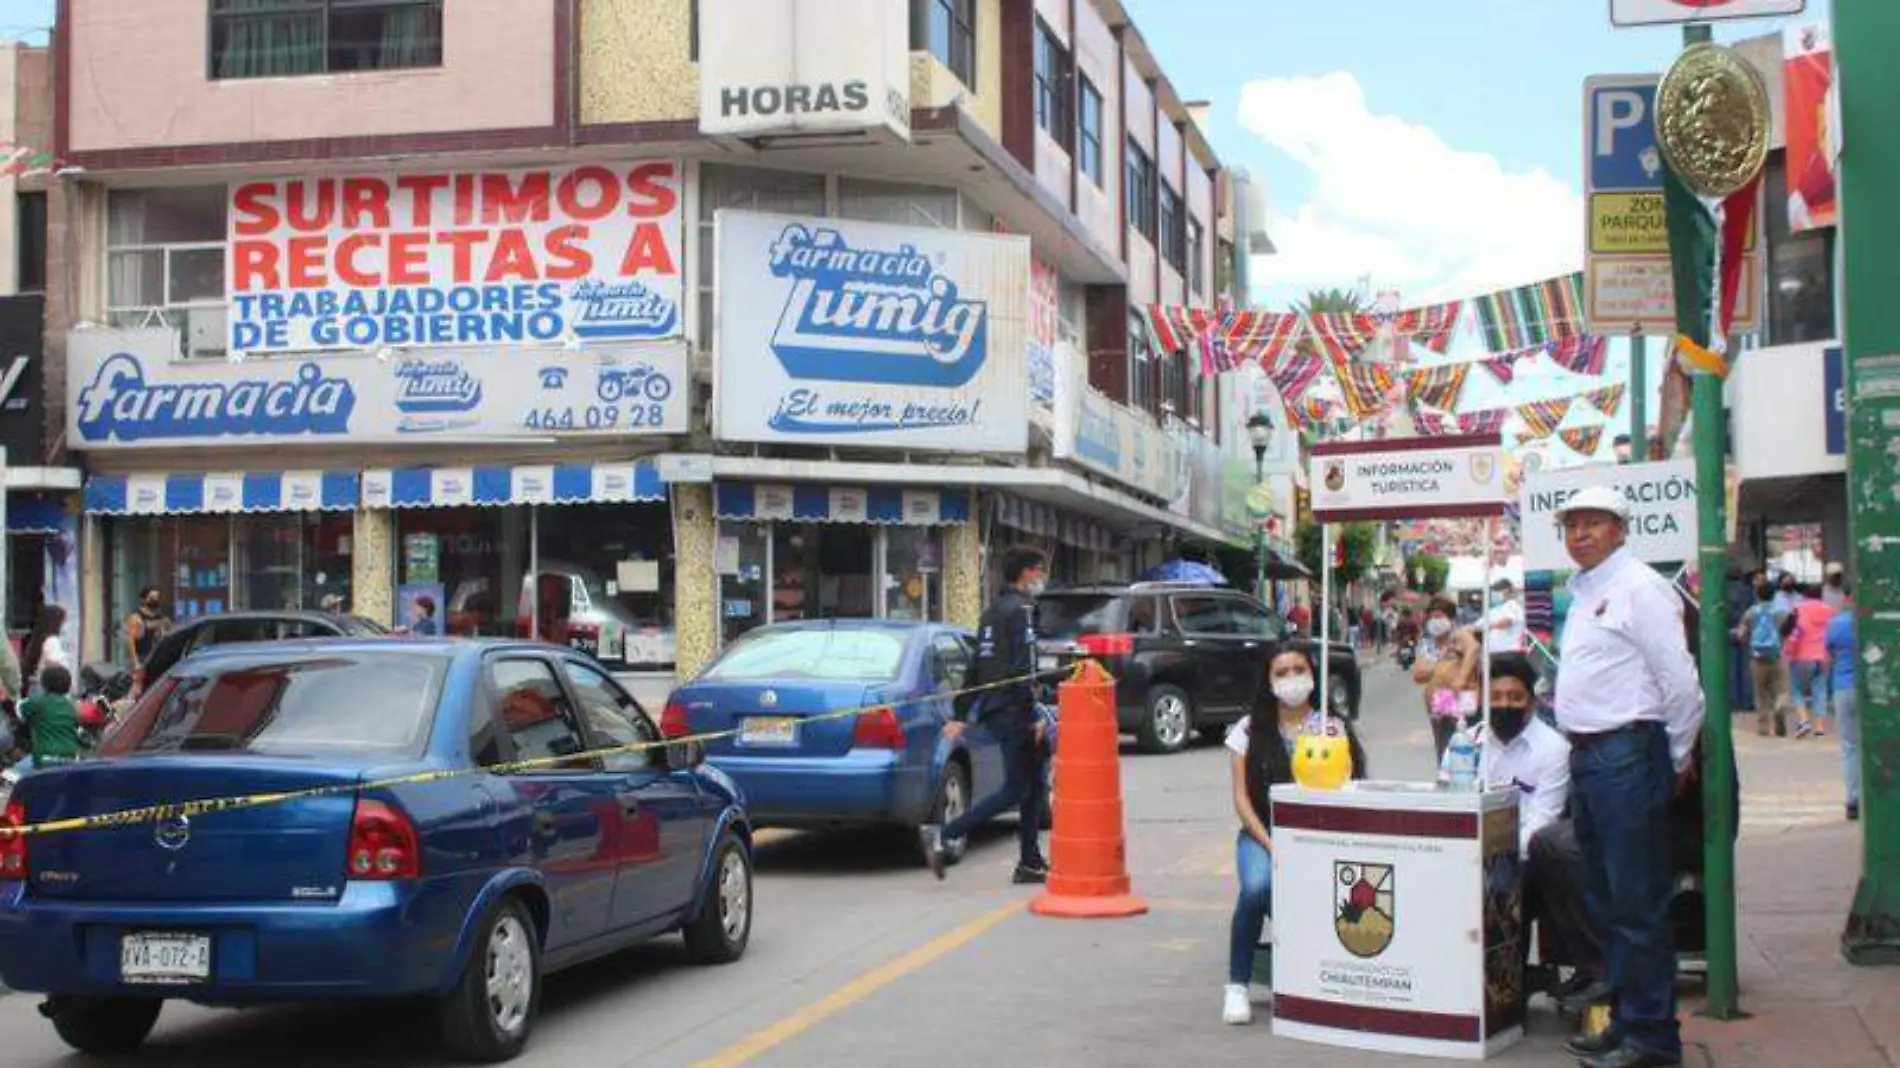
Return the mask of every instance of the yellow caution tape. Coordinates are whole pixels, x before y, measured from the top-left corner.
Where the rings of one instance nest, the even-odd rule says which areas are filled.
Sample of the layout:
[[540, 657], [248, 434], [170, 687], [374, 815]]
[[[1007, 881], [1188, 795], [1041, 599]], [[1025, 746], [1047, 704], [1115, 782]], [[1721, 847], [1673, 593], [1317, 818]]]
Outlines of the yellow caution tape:
[[[463, 768], [433, 770], [367, 782], [334, 784], [297, 790], [175, 802], [11, 827], [0, 825], [0, 840], [92, 829], [120, 828], [191, 816], [276, 805], [294, 801], [438, 782], [474, 774], [507, 775], [680, 745], [698, 744], [738, 735], [738, 727], [656, 741], [637, 742], [562, 755]], [[855, 717], [878, 708], [896, 709], [929, 701], [952, 699], [1051, 677], [1082, 678], [1084, 660], [1069, 668], [1035, 672], [976, 686], [897, 701], [883, 701], [802, 717], [805, 724]]]

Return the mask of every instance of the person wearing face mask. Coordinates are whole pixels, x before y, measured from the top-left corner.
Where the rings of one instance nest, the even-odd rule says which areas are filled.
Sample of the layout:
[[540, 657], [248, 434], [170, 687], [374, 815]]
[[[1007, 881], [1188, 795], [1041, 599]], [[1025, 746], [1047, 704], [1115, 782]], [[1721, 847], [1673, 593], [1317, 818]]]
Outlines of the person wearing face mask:
[[1824, 573], [1824, 585], [1822, 591], [1822, 600], [1829, 607], [1838, 611], [1848, 603], [1849, 597], [1846, 586], [1846, 578], [1844, 565], [1838, 561], [1827, 563]]
[[170, 629], [170, 619], [162, 610], [162, 593], [156, 586], [146, 586], [140, 592], [139, 605], [127, 618], [124, 627], [124, 639], [136, 687], [142, 690], [146, 682], [144, 666], [160, 641]]
[[1477, 707], [1480, 645], [1473, 632], [1455, 625], [1457, 606], [1441, 596], [1428, 605], [1424, 640], [1420, 643], [1412, 669], [1414, 681], [1423, 687], [1427, 712], [1432, 728], [1436, 760], [1443, 760], [1449, 741], [1461, 718]]
[[1250, 714], [1230, 728], [1225, 738], [1231, 772], [1233, 805], [1241, 826], [1236, 840], [1236, 870], [1240, 885], [1230, 930], [1229, 970], [1223, 998], [1223, 1022], [1239, 1025], [1252, 1022], [1250, 987], [1256, 950], [1266, 918], [1271, 914], [1272, 880], [1271, 787], [1293, 782], [1292, 755], [1299, 735], [1327, 731], [1346, 736], [1355, 780], [1368, 777], [1365, 752], [1347, 720], [1318, 714], [1313, 703], [1318, 668], [1307, 645], [1290, 643], [1275, 646], [1266, 661], [1266, 693], [1256, 695]]
[[[1601, 947], [1591, 927], [1582, 896], [1585, 874], [1573, 824], [1565, 817], [1570, 799], [1570, 746], [1565, 737], [1535, 714], [1536, 668], [1523, 653], [1508, 653], [1491, 657], [1490, 713], [1474, 730], [1481, 751], [1480, 770], [1489, 788], [1515, 790], [1518, 796], [1520, 853], [1526, 862], [1524, 880], [1526, 918], [1537, 922], [1546, 953], [1540, 956], [1540, 967], [1527, 989], [1544, 990], [1557, 999], [1581, 1005], [1607, 997]], [[1558, 964], [1574, 969], [1569, 981], [1559, 984], [1555, 978]], [[1519, 951], [1528, 958], [1528, 938]]]
[[[1035, 599], [1046, 588], [1047, 558], [1034, 548], [1009, 549], [1002, 560], [1005, 585], [982, 616], [978, 632], [978, 646], [970, 674], [972, 686], [993, 688], [979, 691], [970, 705], [976, 717], [997, 741], [1004, 765], [1005, 783], [1001, 789], [971, 806], [961, 816], [944, 825], [926, 825], [921, 829], [926, 858], [934, 875], [941, 881], [946, 875], [945, 841], [955, 841], [1005, 811], [1018, 809], [1019, 861], [1012, 878], [1017, 885], [1045, 883], [1048, 869], [1039, 844], [1044, 793], [1039, 749], [1044, 730], [1035, 702], [1036, 641], [1034, 626]], [[943, 738], [954, 741], [966, 728], [961, 712], [944, 725]]]

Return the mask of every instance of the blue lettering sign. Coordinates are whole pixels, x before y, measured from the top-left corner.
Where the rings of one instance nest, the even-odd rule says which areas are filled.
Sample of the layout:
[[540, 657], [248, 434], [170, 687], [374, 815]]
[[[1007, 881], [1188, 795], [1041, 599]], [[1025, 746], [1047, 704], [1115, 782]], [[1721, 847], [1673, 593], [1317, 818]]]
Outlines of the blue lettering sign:
[[126, 353], [116, 353], [101, 364], [91, 383], [80, 390], [76, 405], [76, 427], [86, 441], [170, 439], [179, 438], [312, 435], [327, 436], [347, 434], [356, 399], [353, 388], [346, 379], [327, 377], [316, 363], [304, 362], [288, 380], [244, 379], [228, 383], [209, 382], [148, 385], [140, 359]]
[[414, 287], [336, 292], [322, 289], [234, 295], [230, 345], [238, 352], [273, 346], [287, 335], [292, 324], [306, 330], [313, 344], [331, 348], [394, 345], [461, 345], [558, 340], [564, 330], [562, 287], [556, 283]]
[[895, 250], [852, 249], [838, 231], [790, 224], [769, 250], [773, 275], [793, 282], [770, 346], [788, 374], [800, 379], [945, 388], [964, 386], [979, 372], [987, 357], [987, 302], [960, 299], [956, 283], [938, 271], [931, 257], [906, 244]]
[[786, 394], [768, 424], [776, 431], [792, 434], [872, 433], [977, 425], [983, 401], [904, 402], [870, 398], [825, 401], [815, 390], [795, 389]]
[[1121, 468], [1121, 443], [1113, 409], [1085, 394], [1080, 405], [1080, 415], [1074, 439], [1074, 451], [1077, 458], [1111, 471], [1119, 472]]
[[398, 410], [408, 413], [439, 413], [472, 411], [480, 405], [483, 395], [482, 382], [455, 361], [406, 358], [396, 365], [394, 373], [399, 383], [395, 404]]
[[572, 321], [573, 330], [578, 336], [594, 338], [653, 339], [669, 336], [680, 318], [677, 304], [636, 281], [613, 285], [589, 279], [576, 286], [570, 298], [579, 308]]

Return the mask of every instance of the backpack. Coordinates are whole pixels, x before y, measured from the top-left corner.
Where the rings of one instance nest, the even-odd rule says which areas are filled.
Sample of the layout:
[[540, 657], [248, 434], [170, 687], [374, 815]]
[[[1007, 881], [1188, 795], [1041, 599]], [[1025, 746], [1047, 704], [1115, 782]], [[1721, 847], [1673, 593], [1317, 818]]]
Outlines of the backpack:
[[1749, 639], [1751, 656], [1757, 661], [1770, 662], [1779, 660], [1782, 647], [1782, 636], [1774, 612], [1764, 605], [1757, 608]]

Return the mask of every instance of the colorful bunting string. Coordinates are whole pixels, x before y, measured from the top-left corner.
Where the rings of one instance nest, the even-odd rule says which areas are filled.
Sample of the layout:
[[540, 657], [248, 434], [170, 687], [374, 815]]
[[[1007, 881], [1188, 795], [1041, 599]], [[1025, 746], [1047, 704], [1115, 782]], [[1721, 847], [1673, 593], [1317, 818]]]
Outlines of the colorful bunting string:
[[1447, 411], [1420, 404], [1415, 406], [1412, 413], [1415, 427], [1422, 436], [1445, 436], [1455, 433], [1458, 428], [1456, 417]]
[[1557, 430], [1567, 415], [1575, 398], [1538, 401], [1522, 405], [1517, 408], [1518, 417], [1526, 424], [1526, 430], [1535, 437], [1545, 437]]
[[1627, 384], [1620, 383], [1611, 386], [1589, 392], [1582, 395], [1584, 400], [1606, 417], [1614, 417], [1622, 405], [1627, 389]]
[[1480, 331], [1489, 351], [1500, 353], [1533, 346], [1582, 334], [1582, 272], [1572, 274], [1517, 288], [1498, 291], [1474, 299]]
[[1458, 414], [1456, 418], [1461, 432], [1465, 434], [1486, 434], [1499, 432], [1510, 412], [1510, 408], [1496, 408]]
[[1383, 410], [1389, 405], [1396, 383], [1390, 369], [1382, 365], [1357, 363], [1348, 361], [1336, 361], [1333, 366], [1348, 414], [1355, 419], [1364, 419]]
[[1500, 354], [1477, 362], [1501, 385], [1506, 386], [1513, 384], [1517, 361], [1539, 350], [1533, 349], [1523, 351]]
[[1321, 357], [1315, 354], [1289, 351], [1282, 354], [1279, 361], [1266, 367], [1267, 373], [1284, 398], [1293, 402], [1304, 396], [1308, 389], [1321, 373], [1325, 365]]
[[1551, 341], [1548, 348], [1549, 357], [1554, 364], [1567, 371], [1580, 375], [1597, 376], [1601, 374], [1607, 362], [1607, 346], [1605, 337], [1580, 335]]
[[1224, 321], [1227, 343], [1232, 351], [1236, 366], [1245, 362], [1255, 362], [1269, 367], [1290, 349], [1300, 330], [1301, 316], [1291, 313], [1253, 312], [1230, 312]]
[[1394, 333], [1424, 346], [1434, 352], [1443, 355], [1461, 320], [1465, 303], [1455, 300], [1439, 304], [1401, 310], [1392, 321]]
[[1325, 355], [1336, 365], [1343, 364], [1366, 348], [1377, 336], [1378, 327], [1376, 319], [1370, 314], [1327, 313], [1306, 315], [1306, 331]]
[[1446, 411], [1453, 411], [1457, 408], [1471, 365], [1470, 363], [1454, 363], [1411, 371], [1408, 375], [1408, 385], [1412, 396], [1419, 404]]
[[1604, 430], [1602, 425], [1571, 428], [1560, 431], [1558, 436], [1567, 447], [1580, 455], [1588, 457], [1594, 455], [1599, 447]]

